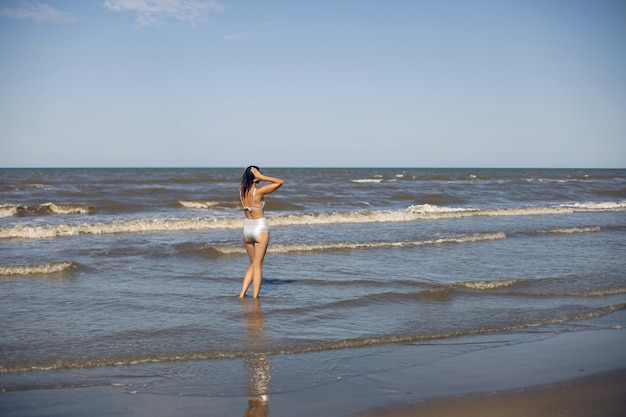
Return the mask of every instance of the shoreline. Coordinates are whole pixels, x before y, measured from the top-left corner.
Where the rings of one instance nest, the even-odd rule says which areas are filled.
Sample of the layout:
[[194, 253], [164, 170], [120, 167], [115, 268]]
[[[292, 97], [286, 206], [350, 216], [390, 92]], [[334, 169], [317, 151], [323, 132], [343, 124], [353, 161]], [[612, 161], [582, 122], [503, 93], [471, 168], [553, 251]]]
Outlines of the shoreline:
[[[478, 416], [482, 417], [553, 416], [560, 410], [567, 410], [570, 417], [612, 416], [612, 410], [624, 410], [626, 385], [626, 331], [613, 329], [586, 329], [577, 332], [561, 333], [488, 334], [425, 344], [400, 344], [272, 357], [271, 393], [260, 403], [256, 397], [236, 393], [220, 395], [207, 394], [215, 379], [211, 372], [137, 391], [109, 384], [104, 386], [0, 392], [0, 408], [4, 417], [64, 416], [68, 417], [97, 416], [138, 417], [217, 415], [221, 417], [239, 416], [306, 417], [324, 416], [345, 417], [411, 416]], [[305, 380], [320, 363], [332, 363], [331, 371], [323, 381]], [[243, 361], [233, 359], [228, 362], [229, 369], [241, 369]], [[138, 366], [134, 370], [148, 374], [151, 368]], [[298, 371], [305, 383], [294, 378], [293, 368]], [[195, 368], [201, 368], [201, 364], [190, 363]]]

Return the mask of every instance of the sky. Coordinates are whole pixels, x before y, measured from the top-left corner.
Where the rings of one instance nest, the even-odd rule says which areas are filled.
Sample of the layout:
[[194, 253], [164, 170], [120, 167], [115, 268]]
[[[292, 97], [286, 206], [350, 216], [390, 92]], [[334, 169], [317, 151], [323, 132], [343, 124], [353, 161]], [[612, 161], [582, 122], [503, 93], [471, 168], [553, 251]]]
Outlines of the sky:
[[281, 0], [0, 0], [0, 167], [240, 167], [252, 164], [269, 167], [479, 167], [626, 168], [626, 1], [620, 0]]

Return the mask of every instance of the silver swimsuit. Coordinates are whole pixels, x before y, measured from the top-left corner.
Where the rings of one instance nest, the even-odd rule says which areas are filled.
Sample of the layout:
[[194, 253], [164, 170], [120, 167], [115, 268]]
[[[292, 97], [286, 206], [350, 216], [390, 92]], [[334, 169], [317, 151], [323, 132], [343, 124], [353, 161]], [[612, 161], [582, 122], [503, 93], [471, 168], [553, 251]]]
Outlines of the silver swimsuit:
[[248, 243], [252, 243], [256, 241], [259, 235], [264, 232], [269, 230], [269, 225], [267, 220], [264, 216], [263, 218], [253, 219], [244, 219], [243, 233], [244, 241]]

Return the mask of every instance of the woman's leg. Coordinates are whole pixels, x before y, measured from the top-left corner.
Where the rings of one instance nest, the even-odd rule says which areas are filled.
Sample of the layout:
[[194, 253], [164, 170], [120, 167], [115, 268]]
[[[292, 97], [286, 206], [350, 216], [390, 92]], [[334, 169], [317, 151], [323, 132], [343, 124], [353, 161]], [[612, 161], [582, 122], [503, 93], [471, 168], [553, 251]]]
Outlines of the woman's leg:
[[250, 262], [248, 267], [244, 275], [241, 291], [239, 295], [240, 298], [245, 297], [247, 290], [252, 282], [253, 280], [253, 274], [254, 272], [253, 265], [255, 250], [255, 246], [254, 242], [248, 242], [244, 240], [244, 245], [249, 257]]
[[244, 244], [249, 257], [250, 263], [244, 275], [241, 292], [240, 292], [239, 297], [244, 297], [250, 285], [253, 284], [253, 298], [257, 298], [260, 292], [262, 281], [262, 269], [264, 257], [266, 253], [269, 242], [269, 231], [265, 231], [258, 235], [255, 242], [246, 242], [244, 239]]
[[[255, 242], [251, 259], [252, 262], [251, 266], [253, 271], [252, 275], [253, 293], [253, 298], [257, 298], [260, 292], [262, 283], [262, 273], [263, 261], [268, 247], [270, 234], [268, 230], [258, 235]], [[250, 255], [250, 251], [248, 251], [249, 257]]]

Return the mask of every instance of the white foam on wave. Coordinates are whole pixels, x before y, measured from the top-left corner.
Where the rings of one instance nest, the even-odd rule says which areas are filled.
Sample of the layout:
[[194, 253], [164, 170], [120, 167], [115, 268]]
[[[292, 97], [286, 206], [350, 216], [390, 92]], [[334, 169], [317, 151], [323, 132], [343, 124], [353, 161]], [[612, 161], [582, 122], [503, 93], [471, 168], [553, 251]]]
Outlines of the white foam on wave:
[[270, 224], [278, 226], [303, 225], [320, 225], [348, 223], [394, 222], [402, 222], [415, 220], [414, 216], [404, 210], [374, 211], [363, 210], [363, 211], [340, 212], [309, 214], [302, 214], [275, 216], [270, 217]]
[[[502, 239], [506, 237], [504, 233], [500, 232], [493, 233], [475, 234], [428, 240], [391, 242], [343, 242], [331, 243], [309, 244], [283, 245], [273, 245], [268, 248], [268, 253], [276, 253], [309, 252], [333, 250], [350, 250], [399, 247], [406, 247], [428, 245], [474, 242]], [[245, 253], [245, 249], [241, 247], [235, 247], [228, 246], [214, 248], [218, 253], [227, 254], [241, 254]]]
[[[297, 226], [368, 223], [383, 222], [405, 222], [423, 219], [442, 219], [481, 216], [518, 216], [567, 214], [579, 211], [615, 211], [626, 210], [626, 203], [610, 203], [589, 203], [575, 207], [557, 206], [546, 206], [511, 208], [464, 208], [430, 205], [418, 205], [399, 210], [369, 210], [342, 212], [307, 214], [287, 214], [271, 216], [269, 220], [272, 226]], [[0, 227], [0, 238], [48, 238], [58, 236], [70, 236], [84, 234], [102, 234], [175, 231], [237, 228], [242, 226], [243, 218], [231, 218], [162, 219], [143, 219], [102, 223], [49, 225], [20, 225]]]
[[61, 272], [72, 268], [75, 264], [72, 262], [67, 261], [65, 262], [61, 262], [32, 265], [3, 266], [0, 266], [0, 276], [23, 275], [48, 274]]
[[563, 228], [559, 228], [547, 230], [546, 233], [559, 234], [565, 234], [586, 233], [590, 233], [597, 232], [601, 230], [601, 226], [593, 226], [591, 227], [581, 227]]
[[29, 183], [24, 185], [27, 187], [31, 187], [31, 188], [47, 190], [54, 190], [55, 188], [54, 186], [46, 184], [33, 183]]
[[72, 214], [94, 214], [97, 210], [95, 206], [86, 204], [61, 204], [50, 202], [47, 203], [28, 206], [21, 204], [4, 204], [0, 205], [0, 217], [9, 217], [16, 216], [21, 212], [40, 215], [53, 214], [59, 214], [63, 215]]
[[212, 201], [179, 201], [179, 203], [182, 207], [194, 209], [205, 209], [217, 206], [220, 202]]
[[614, 295], [620, 295], [626, 293], [626, 287], [617, 287], [613, 288], [609, 288], [590, 290], [586, 290], [570, 292], [548, 292], [526, 293], [527, 294], [556, 297], [566, 296], [571, 297], [608, 297]]
[[[58, 204], [50, 202], [50, 203], [43, 204], [38, 206], [35, 206], [35, 210], [39, 210], [48, 211], [54, 214], [93, 214], [96, 210], [95, 206], [91, 205], [81, 204]], [[30, 206], [28, 209], [31, 211], [33, 210]]]
[[242, 219], [138, 219], [140, 220], [119, 221], [108, 223], [71, 224], [35, 226], [29, 225], [20, 225], [9, 227], [0, 227], [0, 238], [50, 238], [60, 236], [74, 236], [84, 234], [94, 234], [99, 235], [121, 233], [139, 233], [144, 232], [189, 231], [209, 229], [241, 227]]
[[625, 294], [626, 292], [626, 287], [620, 287], [618, 288], [601, 289], [595, 290], [591, 290], [578, 292], [574, 292], [566, 293], [566, 295], [576, 296], [593, 297], [603, 297], [607, 296]]
[[521, 282], [521, 280], [513, 279], [506, 280], [484, 281], [476, 281], [462, 282], [458, 284], [458, 285], [474, 290], [490, 290], [504, 288], [512, 286], [517, 284]]
[[384, 180], [381, 178], [376, 178], [372, 179], [355, 179], [351, 180], [351, 182], [358, 183], [380, 183]]
[[427, 205], [422, 205], [418, 206], [412, 206], [407, 209], [418, 217], [433, 219], [469, 217], [478, 216], [513, 216], [536, 215], [563, 214], [573, 213], [575, 209], [567, 207], [542, 207], [500, 208], [461, 208], [443, 207]]
[[472, 208], [441, 207], [441, 206], [426, 204], [422, 205], [414, 205], [407, 208], [407, 211], [413, 214], [417, 214], [425, 216], [432, 216], [453, 214], [464, 213], [476, 213], [480, 209]]
[[20, 208], [20, 206], [19, 205], [7, 204], [1, 204], [0, 207], [0, 217], [10, 217], [15, 216], [17, 215]]
[[578, 203], [562, 204], [561, 206], [572, 209], [576, 211], [619, 211], [626, 210], [626, 201], [612, 201], [608, 202], [584, 202]]

